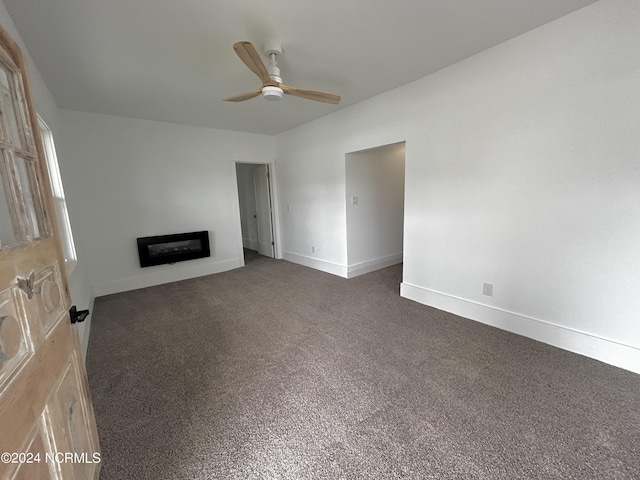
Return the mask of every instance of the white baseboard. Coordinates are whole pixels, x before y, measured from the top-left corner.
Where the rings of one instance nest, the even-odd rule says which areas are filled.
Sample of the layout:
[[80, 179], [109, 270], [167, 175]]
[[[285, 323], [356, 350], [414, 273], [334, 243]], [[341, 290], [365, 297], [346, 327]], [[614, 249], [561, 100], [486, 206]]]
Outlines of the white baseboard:
[[397, 254], [391, 255], [371, 260], [350, 265], [347, 268], [347, 278], [351, 278], [368, 273], [397, 264], [402, 263], [403, 259], [403, 253], [399, 253]]
[[153, 286], [218, 273], [219, 273], [243, 266], [242, 260], [236, 258], [217, 262], [186, 266], [168, 265], [156, 266], [148, 268], [149, 272], [134, 276], [106, 282], [100, 283], [94, 285], [94, 295], [96, 297]]
[[312, 268], [342, 277], [347, 279], [347, 267], [336, 263], [285, 251], [283, 251], [283, 259], [291, 262]]
[[640, 348], [635, 347], [584, 332], [554, 324], [549, 322], [493, 307], [410, 284], [403, 282], [400, 288], [400, 293], [402, 297], [473, 320], [489, 325], [604, 362], [640, 374]]

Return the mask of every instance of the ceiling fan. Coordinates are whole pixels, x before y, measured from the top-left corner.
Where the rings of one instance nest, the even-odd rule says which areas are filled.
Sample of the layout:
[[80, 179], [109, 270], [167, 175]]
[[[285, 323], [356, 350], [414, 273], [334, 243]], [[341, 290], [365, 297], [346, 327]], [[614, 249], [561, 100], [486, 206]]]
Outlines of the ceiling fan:
[[302, 98], [333, 104], [339, 104], [340, 96], [327, 92], [293, 87], [281, 83], [280, 70], [276, 62], [276, 57], [282, 53], [282, 47], [276, 43], [269, 43], [265, 45], [264, 53], [270, 59], [266, 67], [252, 43], [245, 41], [234, 43], [233, 48], [238, 56], [248, 68], [258, 76], [262, 82], [262, 86], [255, 90], [237, 95], [224, 99], [224, 101], [238, 102], [250, 99], [260, 95], [269, 100], [280, 100], [286, 94]]

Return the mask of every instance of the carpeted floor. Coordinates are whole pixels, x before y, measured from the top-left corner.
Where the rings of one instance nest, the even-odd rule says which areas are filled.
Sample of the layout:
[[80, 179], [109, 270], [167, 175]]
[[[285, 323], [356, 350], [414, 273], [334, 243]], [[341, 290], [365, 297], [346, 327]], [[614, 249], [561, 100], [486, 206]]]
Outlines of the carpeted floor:
[[96, 299], [87, 364], [103, 454], [102, 480], [185, 479], [555, 479], [640, 479], [640, 376], [518, 336], [399, 298], [400, 265], [348, 280], [289, 263], [258, 256], [240, 270]]

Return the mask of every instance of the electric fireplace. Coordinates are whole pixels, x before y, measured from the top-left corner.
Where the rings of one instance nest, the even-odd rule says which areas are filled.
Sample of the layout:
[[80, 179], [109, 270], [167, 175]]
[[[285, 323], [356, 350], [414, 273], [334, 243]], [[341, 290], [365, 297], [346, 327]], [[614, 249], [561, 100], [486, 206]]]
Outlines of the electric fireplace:
[[137, 238], [139, 258], [141, 267], [146, 267], [164, 264], [172, 264], [177, 262], [206, 257], [210, 256], [209, 236], [207, 231], [194, 232]]

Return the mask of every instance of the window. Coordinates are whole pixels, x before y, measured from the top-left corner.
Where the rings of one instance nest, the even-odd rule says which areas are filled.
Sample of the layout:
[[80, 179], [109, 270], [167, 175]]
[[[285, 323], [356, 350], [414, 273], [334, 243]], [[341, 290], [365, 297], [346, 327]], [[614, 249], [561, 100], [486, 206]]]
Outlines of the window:
[[13, 63], [4, 50], [0, 49], [0, 104], [0, 249], [8, 248], [50, 236], [50, 222], [44, 202], [41, 174], [34, 142], [28, 119], [28, 110], [25, 105], [22, 78], [18, 67]]
[[40, 128], [42, 139], [45, 159], [49, 172], [55, 209], [56, 213], [67, 273], [71, 272], [77, 262], [77, 257], [67, 207], [63, 186], [62, 182], [52, 133], [50, 129], [39, 116], [38, 121]]

